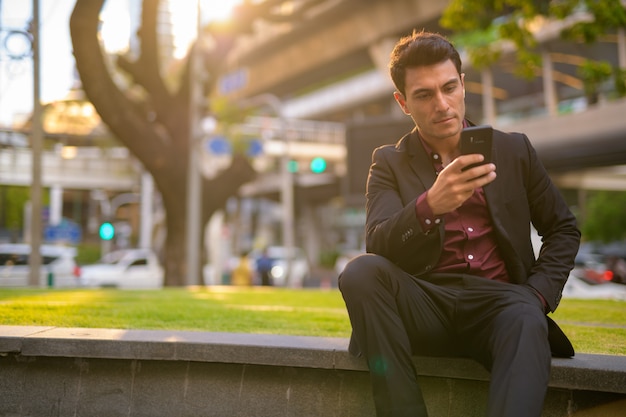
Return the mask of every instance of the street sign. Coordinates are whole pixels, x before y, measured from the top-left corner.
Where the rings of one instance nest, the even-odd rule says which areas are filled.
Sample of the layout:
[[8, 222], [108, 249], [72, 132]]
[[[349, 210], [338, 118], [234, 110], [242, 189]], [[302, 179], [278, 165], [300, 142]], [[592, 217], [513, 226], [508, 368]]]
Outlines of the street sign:
[[248, 74], [246, 69], [238, 69], [234, 71], [223, 76], [219, 81], [219, 89], [220, 93], [227, 95], [243, 88], [248, 84]]
[[75, 244], [79, 244], [82, 239], [82, 231], [79, 225], [64, 218], [58, 225], [49, 225], [44, 228], [44, 240], [51, 243], [60, 242]]
[[261, 141], [257, 139], [254, 139], [250, 141], [247, 153], [248, 156], [253, 157], [260, 156], [263, 152], [263, 145]]
[[214, 155], [230, 155], [232, 152], [232, 148], [230, 143], [225, 137], [221, 136], [215, 136], [210, 138], [206, 142], [206, 150], [210, 153]]

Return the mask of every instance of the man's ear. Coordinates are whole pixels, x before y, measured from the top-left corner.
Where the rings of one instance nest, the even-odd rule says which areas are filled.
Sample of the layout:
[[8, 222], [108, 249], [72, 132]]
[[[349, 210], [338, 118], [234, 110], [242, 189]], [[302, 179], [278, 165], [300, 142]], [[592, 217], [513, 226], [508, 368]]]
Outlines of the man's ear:
[[410, 115], [410, 111], [408, 109], [406, 105], [406, 101], [404, 97], [400, 92], [396, 91], [393, 94], [394, 98], [402, 110], [406, 115]]

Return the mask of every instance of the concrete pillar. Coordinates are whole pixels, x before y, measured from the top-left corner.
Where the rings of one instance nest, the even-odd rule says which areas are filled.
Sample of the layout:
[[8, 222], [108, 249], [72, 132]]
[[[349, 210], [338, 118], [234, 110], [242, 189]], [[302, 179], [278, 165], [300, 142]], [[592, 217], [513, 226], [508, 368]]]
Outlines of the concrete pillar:
[[578, 205], [579, 213], [577, 214], [578, 220], [581, 224], [586, 220], [587, 210], [586, 211], [587, 204], [588, 194], [587, 190], [583, 188], [578, 188], [577, 193]]
[[323, 228], [317, 223], [315, 208], [307, 204], [302, 206], [301, 215], [301, 220], [304, 232], [303, 235], [303, 248], [311, 264], [313, 265], [317, 265], [320, 257], [322, 241], [320, 234]]
[[63, 199], [63, 188], [59, 185], [53, 185], [50, 189], [50, 194], [49, 221], [50, 225], [55, 226], [60, 224], [62, 219]]
[[558, 100], [553, 75], [553, 68], [552, 61], [548, 49], [542, 49], [542, 63], [543, 79], [544, 99], [547, 112], [549, 116], [556, 116], [558, 113]]
[[618, 64], [621, 69], [626, 70], [626, 30], [623, 28], [619, 28], [617, 32], [618, 58]]
[[482, 96], [483, 118], [485, 124], [495, 125], [496, 117], [496, 111], [495, 100], [493, 92], [493, 73], [491, 68], [484, 68], [481, 73], [482, 83]]
[[143, 172], [141, 176], [141, 186], [140, 209], [141, 214], [140, 219], [139, 242], [139, 247], [146, 249], [152, 248], [153, 211], [153, 205], [154, 183], [152, 175], [147, 172]]
[[225, 212], [220, 210], [215, 212], [211, 217], [206, 227], [205, 242], [205, 246], [208, 252], [208, 260], [209, 268], [203, 267], [204, 281], [204, 285], [218, 285], [222, 284], [222, 278], [225, 262], [230, 255], [228, 249], [228, 243], [224, 237], [224, 226]]
[[389, 72], [388, 67], [389, 57], [398, 39], [394, 37], [380, 39], [380, 40], [371, 44], [368, 49], [369, 54], [377, 70], [387, 77], [389, 76]]

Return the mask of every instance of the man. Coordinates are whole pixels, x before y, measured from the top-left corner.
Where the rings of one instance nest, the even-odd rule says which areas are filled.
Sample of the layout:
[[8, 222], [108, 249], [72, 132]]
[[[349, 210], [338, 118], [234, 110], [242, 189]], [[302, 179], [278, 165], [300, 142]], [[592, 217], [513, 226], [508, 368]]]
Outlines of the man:
[[257, 270], [261, 276], [261, 282], [262, 286], [271, 286], [272, 284], [271, 271], [273, 264], [272, 258], [269, 258], [267, 248], [264, 248], [262, 252], [261, 256], [257, 261]]
[[[480, 154], [460, 155], [459, 146], [461, 130], [471, 124], [465, 118], [464, 77], [458, 52], [443, 36], [423, 31], [401, 39], [391, 53], [390, 72], [397, 91], [393, 94], [401, 109], [414, 120], [416, 128], [393, 145], [382, 146], [373, 152], [366, 193], [366, 253], [349, 261], [338, 282], [352, 323], [351, 353], [364, 355], [369, 365], [377, 416], [428, 416], [417, 380], [411, 355], [466, 356], [476, 359], [492, 373], [487, 410], [489, 417], [540, 417], [548, 382], [551, 354], [568, 357], [574, 354], [570, 342], [546, 313], [556, 309], [579, 246], [580, 236], [575, 219], [545, 171], [527, 137], [518, 133], [509, 134], [493, 130], [493, 162], [463, 170], [467, 166], [484, 160]], [[531, 222], [542, 237], [542, 250], [536, 260], [530, 238]]]

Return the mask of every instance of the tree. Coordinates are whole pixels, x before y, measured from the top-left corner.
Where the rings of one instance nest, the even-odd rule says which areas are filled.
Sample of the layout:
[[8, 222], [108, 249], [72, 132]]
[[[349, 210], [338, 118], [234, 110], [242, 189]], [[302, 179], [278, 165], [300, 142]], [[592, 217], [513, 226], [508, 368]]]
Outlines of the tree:
[[[119, 140], [143, 165], [152, 176], [162, 197], [166, 215], [167, 238], [165, 244], [165, 285], [185, 285], [186, 265], [187, 171], [190, 141], [190, 103], [192, 55], [186, 60], [178, 88], [171, 92], [159, 71], [157, 20], [159, 0], [143, 0], [141, 27], [138, 34], [141, 44], [139, 56], [134, 61], [119, 55], [114, 68], [109, 65], [99, 38], [100, 11], [106, 0], [77, 0], [70, 21], [70, 28], [77, 69], [85, 92], [104, 122]], [[246, 0], [235, 11], [233, 21], [228, 25], [218, 25], [208, 28], [214, 35], [215, 46], [209, 51], [202, 51], [203, 67], [208, 76], [204, 90], [205, 97], [213, 90], [222, 65], [238, 34], [252, 31], [253, 20], [261, 18], [273, 22], [288, 22], [303, 18], [307, 10], [327, 0], [305, 0], [287, 14], [280, 5], [288, 0], [265, 0], [261, 2]], [[230, 165], [211, 179], [202, 180], [202, 224], [206, 224], [211, 215], [224, 206], [229, 197], [235, 195], [240, 185], [254, 178], [255, 172], [242, 151], [234, 154]], [[114, 81], [121, 71], [133, 85], [129, 88], [122, 88]], [[214, 105], [208, 100], [209, 109]]]
[[[104, 122], [118, 139], [142, 163], [144, 168], [153, 176], [155, 184], [161, 194], [166, 214], [167, 236], [164, 249], [165, 284], [172, 286], [185, 284], [186, 266], [187, 170], [190, 141], [190, 60], [187, 60], [177, 91], [170, 92], [159, 72], [158, 49], [156, 32], [158, 0], [147, 0], [143, 1], [142, 20], [139, 36], [141, 43], [141, 52], [135, 62], [119, 56], [117, 69], [125, 71], [135, 88], [122, 90], [114, 80], [115, 75], [110, 72], [98, 33], [100, 12], [105, 0], [77, 0], [70, 21], [71, 34], [76, 64], [85, 92]], [[235, 154], [229, 166], [212, 179], [202, 179], [202, 221], [204, 225], [213, 213], [223, 207], [228, 198], [235, 194], [239, 186], [253, 178], [254, 170], [243, 154]], [[215, 78], [222, 57], [207, 56], [207, 71]], [[144, 93], [131, 95], [131, 91], [136, 91], [140, 86]], [[229, 47], [223, 44], [216, 50]]]
[[587, 204], [586, 214], [582, 229], [583, 235], [587, 240], [594, 241], [608, 242], [626, 239], [626, 218], [624, 215], [624, 207], [626, 207], [626, 192], [622, 191], [597, 191], [590, 194]]
[[[538, 44], [532, 30], [544, 22], [562, 20], [577, 14], [581, 19], [575, 19], [561, 31], [561, 36], [566, 39], [591, 43], [595, 42], [609, 31], [626, 29], [626, 8], [620, 0], [561, 0], [557, 1], [537, 0], [451, 0], [440, 21], [441, 25], [455, 32], [455, 39], [460, 47], [466, 47], [472, 65], [480, 69], [494, 64], [502, 53], [503, 41], [511, 41], [516, 48], [516, 72], [521, 76], [529, 78], [534, 77], [540, 66], [540, 56], [536, 51]], [[626, 95], [626, 73], [624, 68], [612, 68], [608, 62], [587, 60], [578, 70], [585, 86], [587, 96], [593, 100], [599, 86], [603, 82], [613, 78], [617, 95], [622, 96]]]
[[[29, 187], [13, 186], [0, 186], [0, 228], [4, 228], [14, 234], [24, 226], [24, 208], [29, 200], [30, 196]], [[42, 196], [45, 202], [48, 198], [47, 195]]]

